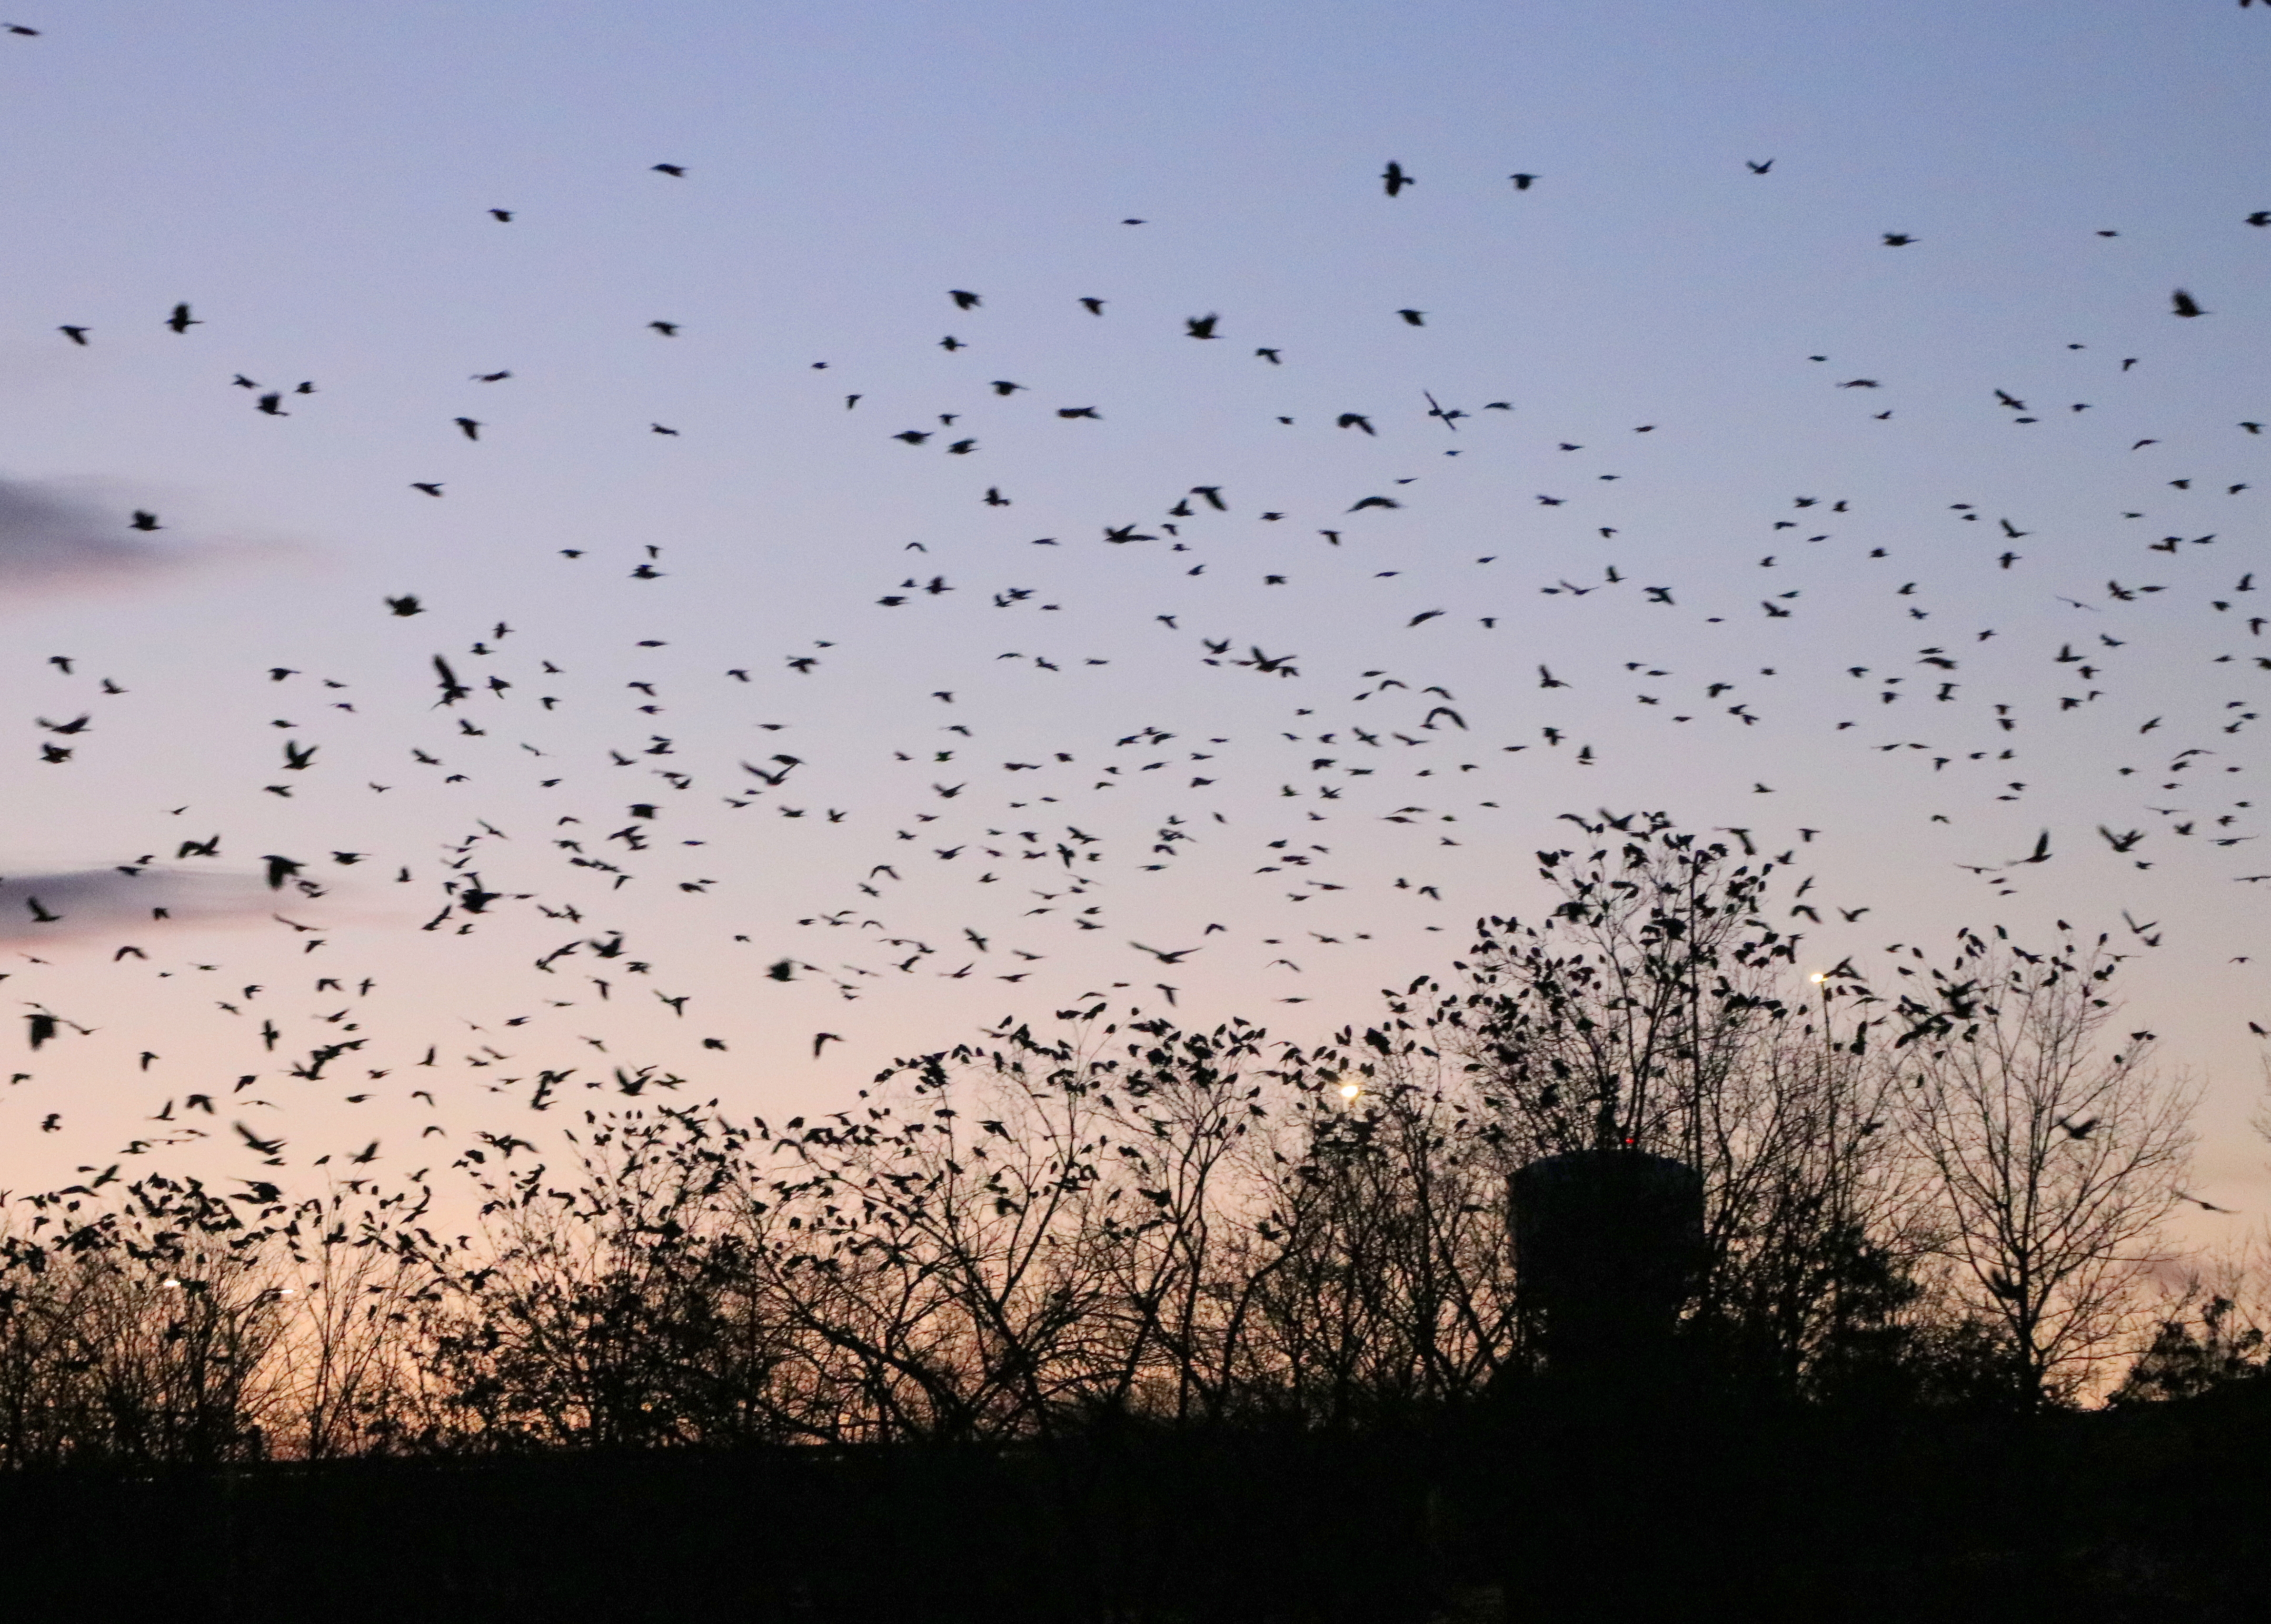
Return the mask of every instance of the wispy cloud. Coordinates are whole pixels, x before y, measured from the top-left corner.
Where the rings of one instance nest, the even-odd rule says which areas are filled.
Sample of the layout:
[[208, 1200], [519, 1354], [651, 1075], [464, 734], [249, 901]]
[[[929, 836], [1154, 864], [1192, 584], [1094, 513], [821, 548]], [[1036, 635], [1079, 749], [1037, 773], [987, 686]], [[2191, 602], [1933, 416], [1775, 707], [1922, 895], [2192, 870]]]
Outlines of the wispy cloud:
[[0, 945], [15, 945], [161, 928], [163, 920], [210, 924], [232, 919], [265, 916], [277, 900], [257, 875], [200, 872], [149, 867], [111, 867], [19, 874], [0, 878]]
[[0, 478], [0, 594], [147, 576], [177, 567], [185, 560], [185, 549], [148, 538], [130, 529], [130, 515], [101, 508], [81, 498], [34, 482]]

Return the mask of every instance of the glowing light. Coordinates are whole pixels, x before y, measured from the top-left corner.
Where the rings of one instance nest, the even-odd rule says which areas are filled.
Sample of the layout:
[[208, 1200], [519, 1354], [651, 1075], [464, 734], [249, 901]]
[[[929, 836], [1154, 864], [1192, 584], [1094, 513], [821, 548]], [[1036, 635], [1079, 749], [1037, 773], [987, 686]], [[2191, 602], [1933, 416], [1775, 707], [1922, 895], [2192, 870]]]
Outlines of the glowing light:
[[1344, 1083], [1339, 1086], [1338, 1093], [1344, 1101], [1354, 1101], [1361, 1093], [1360, 1086], [1351, 1083]]
[[1825, 973], [1815, 972], [1809, 975], [1809, 981], [1817, 984], [1823, 983], [1827, 980]]

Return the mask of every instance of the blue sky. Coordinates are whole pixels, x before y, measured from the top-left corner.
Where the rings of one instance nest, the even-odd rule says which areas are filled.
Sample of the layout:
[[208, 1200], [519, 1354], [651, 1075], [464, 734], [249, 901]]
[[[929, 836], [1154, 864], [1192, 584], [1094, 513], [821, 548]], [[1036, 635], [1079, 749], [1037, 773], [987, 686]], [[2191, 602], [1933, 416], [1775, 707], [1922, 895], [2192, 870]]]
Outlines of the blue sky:
[[[0, 755], [11, 884], [155, 856], [252, 903], [118, 960], [111, 915], [19, 939], [9, 990], [99, 1029], [32, 1057], [5, 1109], [64, 1121], [8, 1153], [19, 1188], [112, 1148], [163, 1100], [337, 1040], [324, 975], [380, 983], [362, 1004], [370, 1100], [279, 1096], [304, 1149], [418, 1128], [403, 1076], [429, 1043], [456, 1056], [449, 1121], [483, 1126], [534, 1067], [661, 1064], [747, 1110], [828, 1103], [892, 1057], [1099, 990], [1155, 1003], [1164, 969], [1129, 942], [1185, 947], [1178, 1009], [1198, 1020], [1243, 1011], [1292, 1034], [1369, 1014], [1376, 988], [1446, 964], [1476, 915], [1536, 910], [1530, 861], [1562, 811], [1658, 806], [1696, 828], [1746, 827], [1860, 918], [1802, 925], [1825, 960], [2002, 920], [2022, 937], [2162, 923], [2131, 968], [2139, 1015], [2209, 1087], [2203, 1180], [2240, 1206], [2267, 1193], [2246, 1117], [2261, 1089], [2263, 851], [2255, 710], [2268, 680], [2245, 624], [2271, 487], [2267, 291], [2271, 16], [2198, 4], [1487, 5], [76, 5], [0, 49], [8, 234], [0, 246], [0, 478], [93, 560], [146, 508], [175, 564], [55, 582], [11, 555], [0, 615], [20, 746]], [[597, 995], [588, 949], [540, 974], [537, 955], [618, 928], [651, 968]], [[307, 860], [328, 894], [279, 909], [257, 879], [270, 851]], [[517, 902], [421, 931], [465, 872]], [[2046, 829], [2055, 855], [1999, 896], [1977, 868], [2026, 856]], [[495, 692], [436, 710], [433, 656]], [[1390, 200], [1376, 177], [1393, 157], [1418, 183]], [[1222, 664], [1261, 648], [1299, 678]]]

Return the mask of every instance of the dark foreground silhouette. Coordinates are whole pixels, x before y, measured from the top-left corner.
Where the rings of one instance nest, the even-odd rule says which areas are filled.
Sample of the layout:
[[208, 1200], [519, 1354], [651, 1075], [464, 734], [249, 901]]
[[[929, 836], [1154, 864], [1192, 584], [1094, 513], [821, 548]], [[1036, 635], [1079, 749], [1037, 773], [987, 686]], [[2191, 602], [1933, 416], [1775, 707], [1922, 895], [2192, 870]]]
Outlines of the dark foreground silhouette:
[[2020, 1417], [1956, 1410], [1756, 1407], [1679, 1394], [1576, 1393], [1535, 1385], [1463, 1408], [1337, 1430], [1170, 1431], [1109, 1422], [1031, 1446], [597, 1452], [480, 1460], [383, 1459], [201, 1470], [24, 1472], [0, 1478], [11, 1616], [363, 1620], [1478, 1620], [1495, 1618], [2101, 1620], [2250, 1619], [2271, 1491], [2271, 1382], [2256, 1376], [2168, 1402]]

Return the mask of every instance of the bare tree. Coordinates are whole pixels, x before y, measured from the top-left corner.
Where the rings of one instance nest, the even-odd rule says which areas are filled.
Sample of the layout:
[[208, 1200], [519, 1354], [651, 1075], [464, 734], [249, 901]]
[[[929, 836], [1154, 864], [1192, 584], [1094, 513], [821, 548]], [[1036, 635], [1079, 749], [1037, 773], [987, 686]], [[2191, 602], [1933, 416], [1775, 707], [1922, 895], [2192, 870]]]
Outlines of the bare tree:
[[2245, 1269], [2232, 1259], [2207, 1272], [2188, 1271], [2182, 1285], [2155, 1312], [2158, 1325], [2151, 1343], [2132, 1365], [2107, 1402], [2117, 1406], [2195, 1396], [2234, 1381], [2261, 1378], [2271, 1364], [2265, 1330], [2237, 1295], [2245, 1287]]
[[1115, 1085], [1098, 1091], [1116, 1141], [1081, 1242], [1094, 1261], [1102, 1293], [1097, 1316], [1103, 1335], [1092, 1355], [1103, 1357], [1089, 1400], [1105, 1410], [1141, 1409], [1180, 1421], [1221, 1419], [1240, 1391], [1240, 1372], [1251, 1367], [1254, 1290], [1273, 1270], [1270, 1257], [1241, 1246], [1258, 1204], [1247, 1140], [1269, 1117], [1264, 1083], [1253, 1075], [1264, 1034], [1240, 1020], [1208, 1032], [1186, 1032], [1158, 1018], [1127, 1028], [1146, 1042], [1128, 1043]]
[[1268, 1252], [1250, 1264], [1258, 1349], [1269, 1355], [1252, 1370], [1254, 1397], [1275, 1398], [1307, 1420], [1342, 1425], [1384, 1407], [1455, 1400], [1478, 1392], [1510, 1350], [1514, 1331], [1511, 1260], [1502, 1193], [1508, 1166], [1501, 1128], [1462, 1069], [1444, 1057], [1432, 1021], [1405, 1022], [1424, 982], [1389, 1003], [1389, 1020], [1358, 1036], [1350, 1029], [1308, 1054], [1289, 1053], [1285, 1074], [1294, 1091], [1267, 1169], [1271, 1205], [1253, 1225]]
[[[567, 1445], [662, 1446], [768, 1435], [780, 1339], [757, 1291], [741, 1198], [750, 1180], [742, 1156], [747, 1134], [709, 1110], [664, 1109], [587, 1116], [584, 1131], [565, 1136], [577, 1146], [582, 1169], [569, 1189], [552, 1183], [544, 1166], [482, 1174], [484, 1238], [473, 1248], [430, 1243], [425, 1258], [446, 1283], [447, 1296], [425, 1317], [418, 1357], [434, 1384], [426, 1424], [438, 1438], [462, 1448], [505, 1449]], [[504, 1164], [526, 1141], [491, 1140]]]
[[1880, 1003], [1849, 962], [1798, 979], [1799, 935], [1786, 922], [1817, 911], [1778, 893], [1789, 860], [1679, 832], [1663, 814], [1603, 814], [1597, 820], [1564, 814], [1596, 847], [1538, 852], [1539, 871], [1561, 899], [1541, 920], [1483, 920], [1462, 995], [1440, 1001], [1426, 1023], [1430, 1039], [1465, 1059], [1515, 1160], [1578, 1151], [1640, 1150], [1680, 1159], [1702, 1177], [1705, 1199], [1704, 1247], [1692, 1330], [1714, 1339], [1746, 1376], [1793, 1393], [1806, 1389], [1821, 1361], [1850, 1353], [1862, 1328], [1875, 1332], [1916, 1292], [1905, 1276], [1917, 1245], [1913, 1182], [1904, 1178], [1889, 1121]]
[[1664, 814], [1602, 815], [1598, 823], [1563, 814], [1598, 847], [1585, 855], [1567, 849], [1538, 851], [1539, 872], [1562, 899], [1539, 923], [1493, 917], [1479, 922], [1472, 962], [1460, 965], [1471, 984], [1448, 1041], [1486, 1072], [1516, 1134], [1541, 1154], [1581, 1149], [1634, 1148], [1680, 1157], [1701, 1168], [1708, 1157], [1706, 1107], [1744, 1059], [1755, 1034], [1787, 1011], [1776, 995], [1778, 974], [1794, 961], [1798, 938], [1765, 918], [1776, 861], [1743, 862], [1726, 845], [1679, 832]]
[[1080, 1243], [1092, 1231], [1112, 1135], [1106, 1087], [1113, 1079], [1090, 1054], [1012, 1043], [1008, 1052], [964, 1048], [901, 1063], [857, 1116], [840, 1112], [813, 1124], [793, 1119], [774, 1141], [794, 1171], [768, 1186], [778, 1213], [763, 1255], [769, 1290], [815, 1353], [827, 1380], [860, 1401], [848, 1420], [875, 1435], [967, 1438], [1046, 1433], [1059, 1408], [1076, 1403], [1091, 1371], [1083, 1358], [1088, 1324], [1101, 1305], [1094, 1256]]
[[1946, 1235], [1940, 1246], [1955, 1291], [2007, 1339], [2014, 1398], [2028, 1408], [2084, 1391], [2132, 1332], [2141, 1272], [2163, 1257], [2159, 1235], [2188, 1161], [2193, 1091], [2164, 1080], [2150, 1067], [2151, 1032], [2110, 1032], [2118, 1012], [2107, 986], [2120, 960], [2103, 945], [2036, 955], [1965, 932], [1959, 962], [1952, 972], [1933, 971], [1930, 994], [1902, 1000], [1912, 1020], [1902, 1093], [1904, 1139], [1931, 1175]]
[[1742, 1059], [1702, 1101], [1707, 1203], [1705, 1267], [1697, 1317], [1750, 1380], [1786, 1393], [1817, 1393], [1849, 1379], [1855, 1359], [1879, 1356], [1921, 1294], [1913, 1270], [1932, 1240], [1928, 1207], [1900, 1151], [1890, 1095], [1895, 1075], [1884, 1055], [1869, 1051], [1862, 1036], [1866, 996], [1849, 985], [1857, 1013], [1839, 1027], [1831, 984], [1824, 978], [1821, 1006], [1804, 1021], [1786, 1018], [1757, 1033]]
[[212, 1464], [265, 1455], [277, 1417], [265, 1378], [286, 1318], [270, 1229], [245, 1223], [235, 1209], [197, 1183], [153, 1175], [124, 1188], [120, 1208], [86, 1210], [100, 1183], [31, 1199], [32, 1222], [0, 1242], [0, 1442], [15, 1463], [98, 1460]]
[[1232, 1149], [1247, 1134], [1262, 1085], [1247, 1076], [1262, 1034], [1240, 1022], [1207, 1033], [1181, 1033], [1162, 1020], [1098, 1024], [1103, 1005], [1075, 1015], [1072, 1037], [1046, 1042], [1019, 1026], [988, 1034], [1001, 1046], [942, 1051], [895, 1066], [860, 1114], [787, 1123], [778, 1142], [795, 1170], [768, 1187], [774, 1218], [762, 1254], [769, 1291], [798, 1328], [814, 1377], [845, 1394], [882, 1435], [1000, 1436], [1042, 1435], [1081, 1411], [1140, 1409], [1186, 1418], [1218, 1410], [1236, 1358], [1241, 1316], [1225, 1309], [1220, 1230], [1237, 1205], [1227, 1190]]
[[411, 1357], [422, 1306], [436, 1301], [435, 1277], [424, 1260], [395, 1242], [401, 1223], [414, 1223], [423, 1209], [406, 1211], [406, 1198], [375, 1196], [358, 1203], [361, 1190], [334, 1190], [325, 1198], [310, 1198], [295, 1208], [279, 1236], [288, 1264], [280, 1290], [293, 1311], [278, 1341], [268, 1379], [289, 1429], [285, 1449], [312, 1461], [390, 1448], [398, 1435], [405, 1390], [418, 1379]]

